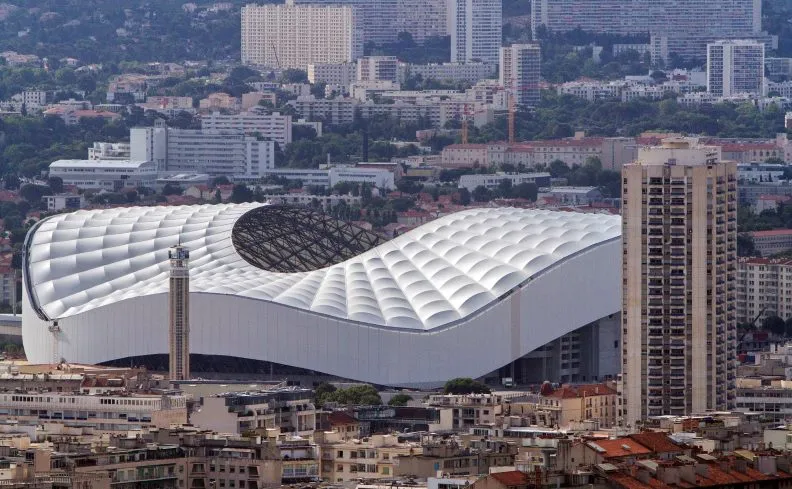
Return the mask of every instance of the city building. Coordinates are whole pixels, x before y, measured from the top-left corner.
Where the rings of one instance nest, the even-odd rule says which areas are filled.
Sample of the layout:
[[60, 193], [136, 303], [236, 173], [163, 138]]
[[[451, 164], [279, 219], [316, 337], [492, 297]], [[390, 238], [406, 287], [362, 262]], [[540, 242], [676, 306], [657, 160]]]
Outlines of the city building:
[[422, 64], [400, 63], [399, 68], [400, 72], [399, 81], [403, 83], [408, 77], [415, 77], [419, 76], [425, 79], [430, 79], [447, 82], [475, 84], [481, 80], [492, 78], [497, 73], [497, 66], [489, 63], [479, 63], [471, 62], [469, 63], [442, 63]]
[[312, 63], [307, 66], [307, 73], [308, 79], [311, 84], [325, 83], [327, 85], [331, 85], [345, 87], [349, 86], [356, 78], [356, 74], [357, 68], [356, 63], [349, 62], [331, 64], [325, 63]]
[[395, 188], [395, 177], [394, 172], [386, 169], [334, 166], [328, 172], [329, 186], [332, 187], [341, 182], [360, 183], [367, 183], [381, 189], [391, 190]]
[[354, 7], [346, 5], [307, 5], [297, 4], [293, 0], [289, 0], [284, 4], [255, 5], [251, 4], [242, 7], [242, 60], [243, 64], [283, 68], [305, 69], [311, 64], [352, 62], [362, 55], [363, 41], [363, 20]]
[[673, 0], [602, 0], [595, 2], [584, 0], [538, 0], [531, 3], [531, 27], [535, 38], [543, 28], [551, 32], [568, 32], [577, 28], [590, 33], [617, 35], [650, 35], [650, 47], [653, 60], [666, 59], [673, 52], [685, 58], [706, 59], [706, 43], [726, 39], [750, 39], [757, 38], [769, 41], [769, 37], [762, 32], [762, 3], [755, 0], [736, 2], [729, 0], [690, 0], [682, 4]]
[[141, 187], [153, 187], [157, 177], [157, 167], [151, 160], [57, 160], [49, 165], [49, 176], [61, 178], [65, 186], [74, 186], [81, 189], [104, 190], [113, 192]]
[[420, 454], [398, 455], [398, 463], [395, 468], [395, 476], [413, 476], [421, 478], [429, 478], [437, 474], [439, 466], [445, 477], [473, 476], [489, 474], [491, 470], [495, 472], [499, 467], [513, 467], [518, 449], [516, 442], [496, 441], [489, 442], [485, 447], [477, 448], [466, 446], [453, 439], [445, 440], [436, 440], [432, 439], [422, 442]]
[[252, 135], [276, 142], [282, 149], [292, 141], [292, 115], [282, 115], [278, 112], [267, 114], [250, 111], [231, 115], [227, 115], [215, 112], [208, 116], [201, 118], [201, 126], [203, 130], [209, 131], [232, 132], [241, 132], [248, 135]]
[[603, 200], [603, 196], [601, 190], [597, 187], [584, 187], [556, 186], [540, 193], [540, 197], [552, 197], [556, 203], [563, 205], [571, 205], [586, 206]]
[[558, 426], [567, 427], [572, 423], [594, 420], [602, 428], [609, 428], [617, 425], [620, 407], [617, 391], [610, 386], [604, 384], [575, 385], [565, 385], [542, 397], [539, 404], [541, 408], [558, 411], [558, 415], [555, 419]]
[[743, 94], [764, 95], [764, 53], [765, 47], [763, 43], [749, 40], [728, 40], [707, 44], [707, 91], [716, 96], [728, 97]]
[[323, 458], [322, 463], [322, 478], [334, 482], [345, 482], [360, 479], [380, 479], [394, 476], [399, 463], [400, 456], [418, 454], [422, 452], [419, 444], [407, 442], [399, 442], [398, 437], [391, 435], [375, 435], [363, 440], [344, 440], [338, 432], [324, 433], [320, 445], [323, 453], [327, 455], [327, 459]]
[[509, 93], [516, 105], [523, 107], [534, 107], [540, 103], [540, 81], [541, 49], [538, 44], [514, 44], [500, 48], [499, 73], [499, 82]]
[[180, 425], [187, 423], [187, 398], [179, 394], [139, 394], [129, 393], [107, 394], [87, 394], [55, 392], [20, 392], [8, 391], [0, 394], [0, 413], [7, 419], [13, 419], [21, 425], [38, 425], [46, 423], [58, 423], [65, 427], [84, 428], [91, 428], [100, 433], [126, 432], [147, 427], [167, 428], [172, 424]]
[[471, 191], [479, 186], [483, 186], [489, 189], [494, 189], [498, 188], [502, 181], [506, 180], [510, 181], [512, 186], [516, 186], [525, 183], [532, 183], [539, 187], [549, 187], [551, 178], [549, 173], [497, 173], [495, 174], [470, 174], [461, 176], [459, 182], [459, 188], [465, 188]]
[[42, 196], [42, 201], [48, 211], [58, 211], [66, 209], [78, 210], [86, 206], [86, 202], [83, 195], [65, 194], [60, 194], [56, 195]]
[[409, 32], [416, 42], [423, 42], [429, 38], [436, 37], [442, 37], [448, 35], [447, 18], [447, 8], [445, 0], [397, 0], [397, 15], [394, 24], [397, 35], [401, 32]]
[[120, 143], [94, 142], [92, 147], [88, 148], [88, 160], [130, 160], [130, 148], [129, 143]]
[[752, 323], [756, 318], [759, 325], [761, 320], [769, 316], [778, 316], [785, 320], [792, 317], [792, 260], [752, 257], [741, 257], [738, 262], [736, 314], [738, 323]]
[[239, 434], [259, 430], [262, 434], [268, 429], [277, 429], [281, 432], [296, 435], [312, 435], [316, 425], [316, 412], [313, 402], [312, 390], [297, 388], [284, 388], [264, 391], [250, 392], [235, 392], [201, 397], [198, 408], [191, 416], [191, 422], [197, 427], [223, 433]]
[[400, 31], [396, 30], [396, 21], [399, 16], [399, 9], [398, 0], [295, 0], [297, 4], [338, 7], [345, 6], [352, 8], [355, 13], [357, 23], [363, 43], [385, 44], [397, 41], [398, 35]]
[[449, 0], [448, 4], [448, 24], [451, 37], [451, 62], [461, 63], [472, 62], [499, 63], [499, 51], [502, 41], [502, 0]]
[[398, 59], [394, 56], [368, 56], [358, 59], [356, 75], [357, 81], [389, 81], [395, 84], [398, 83]]
[[148, 161], [153, 161], [160, 172], [183, 173], [204, 173], [212, 175], [241, 176], [254, 178], [263, 176], [265, 171], [275, 167], [275, 141], [259, 140], [253, 136], [246, 136], [243, 132], [235, 131], [195, 130], [170, 128], [160, 123], [152, 127], [132, 128], [130, 132], [130, 148], [132, 159], [144, 158]]
[[[191, 250], [190, 291], [202, 299], [190, 303], [190, 354], [244, 358], [384, 385], [441, 385], [452, 377], [498, 376], [501, 368], [561, 336], [619, 312], [621, 272], [612, 266], [622, 254], [619, 215], [504, 208], [472, 209], [443, 216], [386, 242], [382, 237], [304, 208], [249, 203], [237, 204], [99, 209], [52, 216], [36, 225], [27, 236], [23, 261], [23, 334], [28, 361], [49, 363], [54, 351], [71, 362], [95, 364], [113, 360], [167, 354], [167, 329], [162, 326], [167, 307], [168, 265], [167, 249], [180, 243]], [[567, 307], [562, 298], [574, 297], [576, 307]], [[61, 262], [70, 264], [68, 274], [62, 273]], [[71, 231], [90, 228], [91, 233]]]
[[636, 161], [623, 167], [623, 326], [623, 415], [626, 423], [633, 426], [650, 416], [690, 414], [733, 407], [736, 345], [736, 219], [737, 213], [736, 164], [722, 161], [720, 147], [700, 145], [696, 139], [670, 138], [663, 141], [662, 146], [641, 148]]
[[792, 249], [792, 230], [786, 229], [774, 229], [776, 230], [756, 231], [747, 233], [752, 239], [754, 244], [754, 248], [757, 253], [763, 257], [771, 257], [777, 254], [786, 252]]

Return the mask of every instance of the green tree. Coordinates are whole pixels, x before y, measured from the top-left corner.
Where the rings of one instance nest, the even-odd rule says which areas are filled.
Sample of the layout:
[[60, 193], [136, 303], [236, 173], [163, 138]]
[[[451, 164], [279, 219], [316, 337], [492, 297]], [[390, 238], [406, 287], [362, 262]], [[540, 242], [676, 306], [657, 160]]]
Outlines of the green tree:
[[162, 192], [161, 192], [163, 196], [176, 195], [180, 195], [183, 193], [183, 189], [178, 185], [167, 183], [163, 188]]
[[738, 256], [756, 256], [757, 254], [754, 241], [751, 235], [747, 233], [739, 233], [737, 237], [737, 252]]
[[414, 400], [411, 396], [407, 394], [400, 393], [393, 396], [388, 402], [388, 406], [406, 406], [410, 400]]
[[473, 199], [477, 202], [488, 202], [493, 199], [492, 193], [489, 189], [482, 185], [478, 185], [472, 192]]
[[535, 202], [538, 197], [538, 188], [536, 184], [531, 182], [523, 182], [514, 187], [512, 191], [512, 195], [517, 198], [521, 198]]
[[252, 190], [245, 185], [241, 184], [236, 184], [233, 188], [232, 193], [230, 198], [231, 202], [236, 203], [253, 202], [253, 194]]
[[762, 328], [770, 332], [775, 335], [784, 335], [786, 331], [786, 324], [784, 320], [776, 315], [772, 315], [764, 318], [762, 322]]
[[61, 177], [53, 176], [54, 177], [49, 177], [48, 181], [48, 185], [53, 193], [56, 194], [62, 193], [64, 190], [63, 180]]
[[489, 393], [492, 391], [486, 385], [470, 378], [457, 378], [447, 381], [444, 387], [444, 394], [474, 394]]

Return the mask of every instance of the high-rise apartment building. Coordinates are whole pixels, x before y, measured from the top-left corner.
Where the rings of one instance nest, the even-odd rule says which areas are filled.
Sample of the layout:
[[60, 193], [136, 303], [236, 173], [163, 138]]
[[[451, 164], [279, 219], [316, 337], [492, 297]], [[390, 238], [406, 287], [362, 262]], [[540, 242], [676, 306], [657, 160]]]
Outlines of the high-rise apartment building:
[[720, 147], [699, 145], [696, 139], [666, 139], [661, 146], [640, 148], [636, 162], [623, 166], [623, 303], [622, 358], [624, 423], [636, 426], [636, 422], [654, 415], [683, 415], [717, 409], [728, 409], [734, 405], [736, 336], [736, 218], [737, 214], [736, 163], [721, 161]]
[[397, 13], [395, 23], [396, 33], [405, 32], [410, 33], [416, 42], [423, 42], [428, 38], [448, 35], [447, 24], [447, 6], [445, 0], [398, 0]]
[[763, 319], [770, 316], [778, 316], [785, 320], [792, 317], [792, 260], [783, 258], [740, 257], [738, 265], [737, 298], [737, 317], [738, 323], [751, 323], [756, 319], [757, 325], [761, 325]]
[[722, 40], [707, 45], [707, 91], [714, 95], [727, 97], [744, 93], [758, 95], [763, 95], [764, 79], [764, 44], [753, 40]]
[[540, 102], [540, 93], [539, 84], [540, 80], [541, 50], [539, 44], [514, 44], [510, 46], [500, 48], [500, 65], [499, 83], [511, 94], [516, 105], [526, 107], [535, 107]]
[[189, 250], [180, 244], [172, 247], [168, 250], [170, 262], [169, 295], [169, 376], [170, 380], [186, 380], [190, 378], [189, 316]]
[[761, 0], [629, 0], [533, 0], [531, 4], [531, 22], [534, 35], [538, 35], [543, 28], [553, 32], [564, 32], [579, 28], [586, 32], [622, 35], [635, 34], [651, 34], [652, 55], [665, 59], [673, 52], [687, 58], [705, 59], [706, 53], [706, 43], [722, 39], [759, 38], [768, 41], [770, 37], [762, 32], [762, 11]]
[[394, 83], [398, 83], [398, 59], [394, 56], [368, 56], [359, 59], [357, 65], [357, 81], [389, 81]]
[[241, 20], [241, 56], [243, 64], [284, 68], [306, 69], [309, 64], [352, 62], [362, 54], [363, 42], [362, 21], [359, 13], [354, 7], [346, 5], [298, 5], [292, 0], [287, 0], [286, 4], [248, 5], [242, 8]]
[[267, 170], [275, 167], [275, 140], [259, 141], [255, 136], [246, 136], [243, 131], [195, 130], [169, 128], [159, 123], [152, 127], [132, 128], [130, 132], [130, 151], [132, 159], [141, 158], [145, 161], [154, 162], [159, 172], [186, 173], [204, 173], [212, 175], [259, 177]]
[[203, 130], [223, 132], [239, 132], [250, 135], [254, 134], [262, 138], [277, 142], [282, 149], [292, 142], [292, 115], [283, 115], [278, 112], [267, 114], [254, 111], [243, 112], [238, 114], [225, 114], [215, 111], [209, 115], [201, 118], [201, 126]]
[[377, 44], [390, 43], [396, 41], [398, 36], [395, 20], [398, 16], [398, 0], [295, 0], [296, 4], [312, 5], [325, 7], [330, 6], [338, 7], [347, 6], [354, 8], [362, 39], [364, 44], [370, 42]]
[[499, 50], [502, 38], [502, 5], [501, 0], [448, 0], [448, 29], [451, 36], [451, 62], [461, 63], [475, 61], [490, 63], [497, 63], [499, 58]]

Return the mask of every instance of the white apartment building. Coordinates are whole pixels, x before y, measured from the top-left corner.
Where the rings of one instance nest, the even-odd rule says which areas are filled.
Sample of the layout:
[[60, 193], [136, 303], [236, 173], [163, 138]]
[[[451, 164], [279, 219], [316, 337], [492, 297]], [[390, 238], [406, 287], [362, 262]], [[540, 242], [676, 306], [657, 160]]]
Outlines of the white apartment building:
[[490, 78], [496, 74], [497, 68], [496, 64], [486, 63], [472, 63], [445, 63], [423, 64], [412, 64], [404, 63], [400, 64], [400, 74], [399, 81], [402, 82], [409, 76], [420, 76], [424, 79], [431, 79], [448, 82], [452, 82], [456, 83], [461, 82], [474, 84], [481, 80]]
[[328, 173], [329, 181], [329, 185], [332, 187], [341, 182], [360, 183], [366, 183], [372, 185], [377, 188], [391, 190], [395, 188], [394, 173], [388, 170], [380, 169], [337, 166], [330, 168]]
[[187, 421], [187, 397], [180, 394], [156, 395], [133, 394], [117, 395], [100, 395], [68, 394], [54, 392], [30, 393], [13, 393], [8, 392], [0, 394], [0, 415], [5, 419], [17, 420], [22, 425], [39, 425], [53, 422], [69, 427], [90, 427], [100, 433], [125, 432], [150, 427], [167, 428], [172, 424], [184, 425]]
[[640, 148], [636, 162], [624, 166], [622, 236], [623, 250], [622, 367], [624, 421], [632, 426], [649, 416], [681, 415], [733, 408], [735, 403], [736, 310], [736, 221], [737, 214], [736, 163], [722, 161], [720, 147], [700, 145], [694, 138], [664, 139], [662, 146]]
[[749, 323], [758, 317], [758, 325], [767, 316], [778, 316], [785, 320], [792, 317], [792, 260], [751, 257], [741, 257], [738, 263], [737, 288], [737, 321], [743, 323]]
[[49, 195], [41, 197], [47, 211], [58, 211], [66, 209], [78, 210], [86, 206], [86, 202], [83, 195], [65, 194], [60, 194], [58, 195]]
[[261, 177], [266, 170], [275, 168], [275, 141], [260, 141], [239, 131], [190, 130], [169, 128], [160, 123], [154, 127], [132, 128], [130, 132], [131, 155], [133, 159], [142, 158], [154, 162], [158, 171], [173, 173], [204, 173], [215, 176], [219, 175], [255, 178]]
[[105, 190], [113, 192], [140, 187], [153, 187], [157, 178], [157, 167], [151, 160], [140, 160], [57, 160], [49, 165], [49, 177], [61, 177], [64, 185], [73, 185], [80, 189]]
[[390, 43], [396, 41], [399, 32], [396, 28], [396, 20], [399, 14], [398, 0], [295, 0], [297, 4], [311, 4], [323, 6], [348, 6], [354, 9], [358, 18], [362, 38], [364, 43], [370, 42], [377, 44]]
[[620, 35], [650, 33], [653, 60], [666, 59], [669, 54], [674, 52], [686, 58], [692, 57], [703, 59], [706, 54], [706, 43], [721, 39], [768, 38], [762, 31], [762, 6], [760, 0], [748, 0], [736, 2], [732, 0], [688, 0], [681, 2], [674, 0], [599, 0], [595, 2], [587, 0], [536, 0], [531, 3], [531, 27], [535, 37], [542, 26], [552, 32], [565, 32], [579, 28], [587, 32]]
[[500, 48], [499, 68], [500, 66], [499, 82], [511, 95], [515, 104], [522, 107], [534, 107], [538, 105], [540, 100], [540, 81], [541, 49], [538, 44], [514, 44], [510, 46]]
[[369, 56], [360, 58], [357, 62], [357, 81], [388, 81], [394, 83], [398, 83], [398, 59], [394, 56]]
[[275, 141], [281, 148], [292, 142], [292, 115], [282, 115], [278, 112], [267, 114], [250, 111], [232, 115], [227, 115], [215, 112], [207, 116], [201, 118], [201, 128], [208, 131], [241, 132], [248, 135], [256, 134], [265, 139]]
[[353, 6], [307, 5], [298, 5], [292, 0], [287, 0], [286, 4], [250, 5], [242, 7], [241, 36], [242, 40], [241, 55], [243, 64], [283, 68], [305, 69], [311, 64], [352, 62], [362, 54], [363, 40], [360, 16]]
[[129, 143], [94, 142], [92, 147], [88, 148], [88, 160], [130, 160], [130, 147]]
[[12, 97], [12, 101], [20, 103], [20, 108], [23, 103], [25, 108], [28, 111], [42, 111], [47, 105], [47, 92], [42, 90], [27, 90]]
[[399, 442], [398, 437], [393, 435], [376, 435], [360, 440], [344, 440], [340, 433], [334, 432], [322, 433], [320, 445], [323, 453], [322, 462], [322, 478], [337, 483], [363, 479], [376, 479], [393, 477], [401, 455], [420, 455], [422, 450], [419, 444]]
[[483, 174], [461, 175], [459, 183], [459, 188], [465, 188], [471, 191], [479, 186], [483, 186], [489, 189], [497, 189], [503, 180], [509, 180], [513, 186], [525, 183], [533, 183], [540, 187], [546, 187], [550, 185], [550, 173], [536, 172], [538, 173], [507, 173]]
[[397, 15], [394, 23], [396, 32], [409, 32], [416, 42], [422, 42], [431, 37], [440, 37], [448, 35], [446, 0], [397, 0]]
[[308, 79], [311, 84], [324, 83], [328, 85], [332, 85], [346, 87], [350, 85], [356, 78], [356, 63], [350, 62], [345, 63], [336, 63], [332, 64], [320, 63], [315, 63], [307, 65], [307, 73]]
[[316, 425], [316, 410], [313, 404], [311, 390], [287, 388], [268, 391], [244, 392], [237, 392], [201, 397], [200, 406], [191, 416], [191, 423], [199, 428], [224, 433], [241, 434], [251, 430], [280, 428], [281, 432], [286, 432], [299, 436], [313, 435]]
[[269, 169], [264, 172], [263, 177], [271, 177], [282, 178], [291, 181], [300, 181], [305, 186], [314, 185], [312, 186], [330, 187], [329, 170], [324, 170], [279, 168], [280, 169]]
[[463, 63], [474, 61], [489, 63], [497, 63], [499, 59], [499, 50], [502, 40], [502, 0], [448, 0], [448, 29], [451, 36], [451, 62]]
[[756, 41], [748, 40], [726, 40], [707, 44], [707, 91], [714, 96], [727, 97], [743, 94], [764, 95], [764, 44]]

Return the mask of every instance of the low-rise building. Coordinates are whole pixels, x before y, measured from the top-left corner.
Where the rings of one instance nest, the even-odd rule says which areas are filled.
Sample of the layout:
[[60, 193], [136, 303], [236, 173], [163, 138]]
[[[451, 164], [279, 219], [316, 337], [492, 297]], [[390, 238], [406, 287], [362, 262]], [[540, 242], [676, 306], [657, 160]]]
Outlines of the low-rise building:
[[99, 432], [123, 432], [150, 427], [168, 428], [172, 423], [178, 425], [187, 423], [187, 397], [179, 394], [133, 394], [129, 393], [90, 395], [53, 392], [0, 392], [0, 414], [5, 418], [15, 420], [21, 425], [59, 424], [65, 427], [87, 427]]
[[595, 421], [600, 428], [609, 428], [615, 426], [619, 417], [619, 401], [617, 391], [605, 384], [585, 385], [571, 386], [565, 385], [542, 397], [540, 403], [541, 407], [555, 408], [558, 412], [557, 422], [558, 426], [566, 427], [575, 422]]
[[311, 84], [325, 83], [327, 85], [334, 85], [348, 87], [356, 78], [356, 63], [352, 62], [347, 63], [325, 64], [309, 64], [307, 67], [307, 73], [308, 79]]
[[130, 147], [129, 143], [94, 142], [92, 147], [88, 148], [88, 160], [130, 160]]
[[586, 206], [603, 200], [603, 196], [598, 187], [585, 187], [557, 186], [541, 193], [540, 196], [545, 197], [551, 197], [559, 204], [563, 205]]
[[63, 194], [56, 195], [50, 195], [42, 197], [42, 201], [45, 205], [48, 211], [59, 211], [67, 209], [70, 210], [78, 210], [86, 206], [86, 202], [83, 195]]
[[236, 392], [203, 397], [196, 411], [191, 417], [191, 422], [197, 427], [224, 433], [241, 434], [275, 428], [279, 428], [281, 432], [302, 435], [311, 435], [316, 425], [316, 410], [313, 404], [312, 391], [298, 388], [283, 388], [256, 392]]
[[358, 479], [374, 479], [385, 478], [393, 476], [399, 463], [399, 456], [421, 454], [420, 444], [399, 442], [397, 437], [392, 435], [373, 435], [367, 438], [356, 440], [344, 440], [340, 434], [335, 432], [321, 434], [319, 443], [323, 452], [321, 478], [333, 482], [345, 482]]
[[282, 204], [320, 207], [325, 210], [329, 210], [341, 203], [349, 206], [361, 204], [361, 197], [349, 195], [316, 195], [300, 192], [302, 193], [264, 194], [261, 196], [272, 204]]
[[737, 300], [735, 305], [728, 304], [726, 308], [735, 308], [738, 323], [752, 323], [756, 318], [760, 325], [762, 319], [769, 316], [778, 316], [784, 319], [792, 317], [792, 260], [786, 259], [752, 258], [741, 257], [738, 262], [736, 287], [737, 291]]
[[427, 401], [428, 405], [440, 408], [440, 429], [467, 431], [477, 425], [495, 424], [497, 416], [502, 416], [504, 397], [498, 394], [470, 394], [468, 395], [430, 395]]
[[496, 449], [479, 449], [462, 446], [454, 440], [440, 440], [429, 440], [421, 444], [421, 454], [403, 455], [398, 456], [398, 464], [395, 468], [395, 476], [412, 476], [422, 478], [428, 478], [440, 472], [446, 476], [462, 476], [481, 475], [490, 473], [491, 469], [501, 467], [513, 467], [518, 449], [517, 444], [500, 442]]
[[402, 63], [399, 66], [400, 76], [399, 81], [403, 83], [407, 78], [420, 76], [424, 79], [431, 79], [445, 82], [474, 84], [482, 80], [491, 78], [497, 74], [497, 65], [493, 64], [473, 62], [469, 63], [414, 64]]
[[106, 160], [59, 160], [50, 164], [49, 171], [50, 177], [60, 177], [65, 185], [71, 185], [81, 189], [116, 191], [127, 189], [134, 189], [138, 187], [153, 187], [157, 177], [157, 167], [152, 161]]
[[765, 211], [772, 211], [774, 212], [778, 210], [780, 206], [784, 205], [792, 201], [792, 196], [784, 195], [760, 195], [753, 206], [754, 213], [759, 214]]
[[214, 111], [216, 110], [239, 111], [241, 107], [241, 103], [239, 99], [223, 92], [211, 93], [205, 98], [199, 101], [199, 108], [202, 110], [209, 110]]
[[770, 257], [774, 255], [788, 251], [792, 248], [792, 230], [786, 229], [774, 229], [776, 230], [756, 231], [750, 232], [749, 234], [753, 241], [755, 250], [763, 257]]
[[337, 166], [331, 168], [328, 173], [329, 185], [332, 187], [341, 182], [360, 183], [366, 183], [372, 185], [377, 188], [390, 190], [395, 188], [395, 177], [393, 172], [385, 169], [354, 167]]
[[443, 148], [441, 159], [441, 166], [444, 168], [466, 168], [489, 167], [488, 155], [489, 153], [487, 144], [453, 144]]
[[490, 189], [497, 189], [503, 180], [510, 181], [512, 186], [516, 186], [525, 183], [532, 183], [539, 187], [545, 187], [549, 186], [551, 177], [549, 173], [538, 172], [536, 173], [507, 173], [483, 174], [461, 175], [459, 183], [459, 188], [465, 188], [471, 191], [480, 186]]

